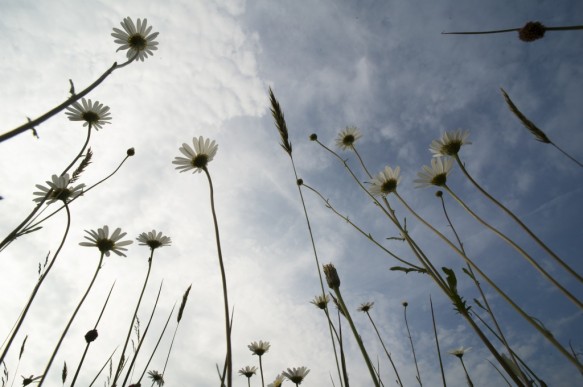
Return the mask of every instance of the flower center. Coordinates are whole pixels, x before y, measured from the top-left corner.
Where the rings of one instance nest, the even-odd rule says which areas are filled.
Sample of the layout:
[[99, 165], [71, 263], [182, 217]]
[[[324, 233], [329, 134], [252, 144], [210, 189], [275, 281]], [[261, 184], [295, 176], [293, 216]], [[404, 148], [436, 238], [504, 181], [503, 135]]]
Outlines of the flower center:
[[437, 186], [444, 186], [446, 183], [446, 179], [447, 175], [446, 173], [442, 173], [434, 176], [431, 181], [431, 184]]
[[103, 253], [108, 251], [113, 250], [115, 245], [113, 241], [108, 239], [97, 240], [96, 244], [99, 250]]
[[397, 186], [397, 182], [395, 179], [391, 179], [384, 182], [383, 183], [381, 187], [381, 191], [386, 194], [390, 194], [390, 193], [395, 191]]
[[54, 190], [53, 195], [52, 193], [53, 198], [57, 199], [58, 200], [62, 200], [63, 202], [67, 201], [67, 200], [71, 194], [71, 192], [69, 189], [65, 188], [64, 189], [60, 189]]
[[205, 168], [208, 162], [208, 156], [205, 154], [200, 154], [198, 155], [192, 159], [191, 164], [193, 167], [200, 168]]
[[350, 146], [354, 143], [355, 139], [355, 138], [352, 134], [348, 134], [343, 137], [342, 141], [345, 146]]
[[163, 245], [162, 244], [160, 241], [156, 240], [148, 240], [146, 243], [152, 250], [157, 248]]
[[147, 45], [147, 41], [146, 40], [142, 35], [138, 34], [133, 34], [128, 40], [129, 46], [139, 51], [141, 51], [145, 49]]
[[457, 155], [461, 147], [462, 143], [459, 141], [453, 141], [443, 145], [442, 149], [442, 153], [445, 153], [446, 155], [453, 156]]
[[98, 122], [100, 117], [99, 116], [98, 114], [92, 111], [87, 111], [82, 114], [82, 117], [85, 121], [89, 123], [94, 124]]

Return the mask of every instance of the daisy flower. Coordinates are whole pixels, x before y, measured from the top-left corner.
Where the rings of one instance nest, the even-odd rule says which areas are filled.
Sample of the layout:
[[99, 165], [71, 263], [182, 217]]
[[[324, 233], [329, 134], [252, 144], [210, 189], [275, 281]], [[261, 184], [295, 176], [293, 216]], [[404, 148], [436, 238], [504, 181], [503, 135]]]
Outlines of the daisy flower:
[[460, 129], [456, 131], [445, 132], [440, 139], [431, 141], [433, 142], [430, 145], [429, 150], [433, 153], [433, 157], [446, 156], [453, 156], [457, 155], [462, 145], [467, 144], [472, 144], [467, 139], [469, 135], [469, 131]]
[[143, 61], [149, 56], [147, 55], [153, 56], [153, 51], [157, 50], [158, 42], [153, 40], [160, 34], [157, 32], [150, 34], [152, 26], [147, 27], [147, 19], [137, 19], [137, 27], [129, 16], [120, 23], [123, 28], [123, 31], [117, 28], [113, 28], [114, 33], [110, 34], [115, 38], [115, 43], [122, 45], [115, 51], [128, 50], [127, 57], [129, 59], [136, 57], [136, 59]]
[[172, 243], [171, 238], [163, 235], [162, 232], [156, 232], [156, 230], [152, 230], [151, 232], [143, 232], [138, 236], [137, 241], [140, 242], [139, 245], [147, 245], [153, 250], [160, 247], [168, 246]]
[[75, 102], [70, 106], [66, 108], [67, 112], [65, 113], [71, 121], [86, 121], [83, 125], [84, 127], [89, 125], [97, 130], [101, 129], [104, 124], [109, 124], [111, 119], [111, 113], [109, 113], [110, 108], [102, 104], [97, 101], [93, 102], [82, 97], [81, 102]]
[[283, 375], [277, 375], [273, 383], [269, 384], [268, 387], [281, 387], [282, 384], [284, 380], [285, 380]]
[[257, 367], [253, 366], [246, 366], [238, 371], [239, 373], [240, 374], [246, 376], [247, 378], [251, 378], [256, 373], [257, 369]]
[[362, 304], [361, 304], [359, 308], [356, 310], [363, 312], [367, 312], [371, 309], [374, 304], [374, 302], [366, 302]]
[[258, 341], [260, 342], [252, 342], [248, 347], [253, 353], [255, 355], [261, 356], [268, 351], [270, 347], [270, 343], [268, 342]]
[[68, 173], [62, 176], [52, 175], [52, 181], [46, 181], [47, 187], [39, 184], [35, 186], [40, 190], [32, 194], [38, 196], [32, 200], [39, 203], [47, 196], [46, 204], [50, 204], [60, 200], [67, 202], [75, 198], [80, 195], [82, 195], [85, 184], [81, 184], [76, 186], [69, 186], [70, 179]]
[[387, 166], [384, 170], [380, 172], [378, 176], [371, 181], [370, 194], [377, 196], [385, 196], [391, 193], [396, 191], [397, 186], [400, 181], [399, 172], [400, 174], [400, 167], [396, 167], [394, 170]]
[[283, 371], [282, 375], [288, 378], [289, 380], [297, 385], [299, 385], [307, 375], [310, 371], [310, 370], [305, 367], [301, 366], [303, 367], [293, 368], [292, 369], [288, 368], [287, 371]]
[[91, 237], [85, 236], [83, 237], [90, 242], [80, 242], [80, 246], [92, 247], [96, 247], [107, 256], [110, 256], [110, 252], [112, 251], [119, 256], [127, 256], [121, 251], [127, 251], [127, 248], [123, 247], [131, 244], [134, 242], [130, 240], [120, 241], [127, 233], [121, 231], [121, 228], [117, 228], [109, 237], [109, 227], [106, 225], [96, 231], [92, 230], [84, 230]]
[[162, 373], [161, 375], [158, 371], [152, 370], [154, 371], [148, 371], [148, 376], [153, 382], [153, 384], [155, 384], [158, 386], [163, 386], [165, 382], [164, 381]]
[[418, 173], [418, 179], [414, 180], [417, 188], [430, 186], [432, 185], [439, 186], [443, 186], [446, 184], [447, 176], [451, 169], [453, 165], [452, 159], [448, 158], [440, 158], [431, 158], [431, 167], [424, 165], [422, 171]]
[[329, 301], [329, 297], [326, 293], [326, 295], [320, 295], [315, 297], [311, 302], [313, 304], [320, 309], [325, 309]]
[[350, 149], [356, 141], [362, 137], [362, 135], [359, 130], [355, 127], [348, 127], [340, 132], [336, 140], [336, 145], [340, 148], [344, 150]]
[[187, 157], [175, 157], [175, 159], [172, 163], [179, 166], [174, 168], [181, 172], [185, 172], [192, 169], [194, 173], [199, 173], [206, 168], [208, 162], [212, 161], [218, 150], [218, 146], [214, 140], [205, 139], [201, 136], [198, 138], [193, 138], [193, 148], [185, 143], [179, 149], [182, 154]]
[[462, 347], [455, 349], [449, 352], [450, 354], [455, 356], [459, 358], [463, 357], [463, 355], [467, 352], [471, 350], [471, 346], [470, 348], [464, 348], [462, 345]]

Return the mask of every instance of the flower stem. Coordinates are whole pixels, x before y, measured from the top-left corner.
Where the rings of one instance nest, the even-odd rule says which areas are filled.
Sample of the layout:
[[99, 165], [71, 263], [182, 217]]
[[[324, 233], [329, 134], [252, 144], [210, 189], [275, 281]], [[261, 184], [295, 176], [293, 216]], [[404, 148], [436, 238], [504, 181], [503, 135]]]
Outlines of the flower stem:
[[553, 258], [567, 271], [581, 282], [583, 282], [583, 277], [576, 272], [557, 255], [528, 228], [516, 215], [500, 202], [492, 196], [475, 181], [466, 169], [458, 154], [455, 158], [458, 165], [464, 174], [478, 190], [500, 208], [516, 222], [531, 238]]
[[466, 211], [480, 223], [484, 226], [489, 229], [511, 246], [518, 252], [548, 280], [560, 290], [568, 298], [579, 307], [583, 309], [583, 303], [580, 301], [557, 281], [536, 262], [535, 260], [513, 241], [494, 227], [486, 222], [469, 208], [462, 199], [458, 197], [447, 185], [443, 185], [443, 187]]
[[440, 367], [441, 374], [444, 387], [447, 385], [444, 372], [442, 359], [440, 351], [439, 341], [438, 336], [435, 319], [435, 315], [431, 297], [430, 295], [430, 305], [432, 317], [432, 322], [434, 333], [436, 344], [437, 351]]
[[49, 360], [47, 364], [43, 373], [42, 377], [39, 382], [39, 387], [41, 387], [46, 379], [47, 375], [49, 371], [53, 361], [72, 323], [90, 291], [94, 283], [101, 268], [103, 260], [104, 254], [105, 253], [101, 252], [99, 262], [93, 277], [86, 291], [77, 306], [69, 320]]
[[383, 348], [391, 364], [393, 369], [395, 372], [398, 382], [399, 387], [400, 386], [404, 386], [403, 385], [396, 367], [394, 363], [390, 354], [387, 349], [377, 328], [368, 310], [367, 309], [366, 313], [372, 325], [375, 330]]
[[462, 357], [459, 357], [461, 363], [467, 378], [468, 385], [469, 387], [473, 387], [474, 386], [472, 381], [466, 368]]
[[407, 306], [405, 303], [404, 308], [404, 317], [406, 328], [408, 333], [408, 337], [410, 342], [413, 356], [417, 374], [417, 379], [420, 385], [421, 386], [422, 386], [422, 382], [418, 366], [418, 363], [416, 357], [416, 353], [415, 351], [413, 342], [408, 323], [407, 316]]
[[338, 287], [334, 287], [333, 289], [337, 297], [339, 305], [340, 305], [349, 324], [366, 363], [372, 378], [373, 382], [376, 387], [380, 387], [380, 385], [371, 361], [365, 348], [361, 338], [358, 332], [350, 315], [349, 311], [344, 302], [342, 296]]
[[230, 318], [228, 302], [228, 295], [226, 275], [224, 265], [221, 248], [218, 222], [215, 209], [214, 196], [214, 191], [211, 177], [206, 166], [203, 169], [208, 179], [210, 191], [211, 208], [213, 217], [217, 249], [222, 282], [225, 316], [227, 351], [226, 355], [227, 377], [227, 387], [232, 387], [232, 358], [231, 335]]
[[130, 339], [131, 334], [138, 311], [140, 305], [144, 294], [149, 277], [151, 271], [154, 249], [151, 249], [151, 253], [148, 262], [148, 267], [147, 272], [142, 289], [131, 320], [125, 342], [120, 356], [120, 360], [117, 367], [112, 385], [115, 387], [117, 381], [121, 375], [121, 373], [123, 366], [125, 354], [126, 349]]
[[53, 266], [63, 246], [69, 232], [71, 220], [71, 213], [66, 203], [65, 207], [67, 215], [67, 222], [64, 234], [60, 244], [49, 264], [38, 280], [28, 300], [10, 337], [0, 357], [0, 364], [3, 364], [5, 357], [25, 318], [37, 293]]

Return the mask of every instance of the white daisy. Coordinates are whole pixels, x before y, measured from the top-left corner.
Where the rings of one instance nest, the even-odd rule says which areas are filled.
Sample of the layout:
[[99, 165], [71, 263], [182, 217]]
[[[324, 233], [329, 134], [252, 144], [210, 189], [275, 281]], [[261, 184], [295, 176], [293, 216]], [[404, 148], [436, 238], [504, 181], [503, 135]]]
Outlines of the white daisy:
[[218, 150], [218, 146], [214, 140], [205, 139], [201, 136], [198, 139], [193, 137], [193, 145], [194, 149], [185, 143], [179, 149], [186, 157], [175, 157], [175, 160], [171, 163], [178, 165], [175, 169], [180, 170], [181, 173], [193, 169], [193, 173], [199, 173], [206, 168], [208, 162], [212, 161]]
[[287, 371], [283, 371], [282, 375], [288, 378], [289, 380], [297, 385], [300, 384], [310, 371], [310, 370], [305, 367], [301, 366], [303, 367], [295, 368], [291, 368], [293, 369], [288, 368]]
[[157, 32], [150, 34], [152, 26], [147, 27], [147, 19], [137, 19], [137, 27], [129, 16], [120, 23], [123, 28], [123, 31], [117, 28], [113, 28], [114, 33], [110, 34], [115, 38], [115, 43], [122, 45], [115, 51], [128, 50], [127, 55], [128, 59], [135, 57], [137, 55], [136, 59], [143, 61], [149, 56], [147, 55], [153, 56], [153, 51], [157, 50], [158, 42], [153, 40], [160, 34]]
[[384, 170], [379, 173], [378, 176], [371, 181], [370, 194], [377, 196], [385, 196], [391, 193], [396, 191], [397, 186], [400, 182], [400, 178], [399, 175], [400, 171], [400, 167], [396, 167], [394, 170], [387, 166]]
[[111, 251], [112, 251], [119, 256], [127, 256], [121, 251], [127, 251], [127, 248], [123, 247], [134, 243], [130, 240], [120, 241], [127, 233], [121, 231], [121, 228], [117, 228], [109, 237], [109, 227], [106, 225], [96, 231], [92, 230], [85, 230], [91, 237], [85, 236], [83, 237], [91, 242], [84, 242], [78, 243], [82, 246], [91, 247], [98, 247], [99, 250], [107, 256], [109, 256]]
[[467, 144], [472, 144], [467, 139], [469, 135], [469, 131], [460, 129], [456, 131], [445, 132], [439, 140], [433, 140], [430, 145], [429, 150], [433, 153], [433, 157], [446, 156], [453, 156], [457, 155], [462, 145]]
[[84, 126], [90, 125], [97, 130], [101, 129], [104, 124], [109, 124], [111, 119], [111, 113], [109, 113], [110, 108], [102, 104], [97, 101], [93, 102], [82, 97], [81, 102], [75, 102], [70, 106], [66, 108], [67, 112], [65, 113], [71, 121], [85, 121]]
[[281, 386], [284, 381], [285, 380], [283, 375], [277, 375], [274, 381], [274, 382], [269, 384], [268, 387], [281, 387]]
[[358, 307], [357, 311], [367, 312], [373, 307], [374, 303], [375, 302], [366, 302], [362, 304]]
[[147, 245], [153, 250], [160, 247], [168, 246], [172, 243], [171, 238], [163, 235], [162, 232], [156, 232], [156, 230], [152, 230], [151, 232], [143, 232], [138, 236], [137, 241], [140, 242], [139, 245]]
[[81, 184], [76, 186], [69, 186], [70, 179], [68, 173], [62, 176], [52, 175], [52, 181], [46, 181], [47, 187], [39, 184], [35, 186], [40, 190], [32, 194], [38, 196], [32, 200], [39, 203], [47, 196], [46, 203], [50, 204], [60, 200], [67, 202], [75, 198], [80, 195], [82, 195], [85, 184]]
[[362, 137], [362, 135], [359, 130], [355, 127], [348, 127], [340, 132], [336, 140], [336, 145], [340, 148], [344, 150], [352, 148], [353, 144]]
[[328, 295], [326, 294], [324, 295], [319, 295], [314, 298], [315, 299], [310, 302], [320, 309], [326, 309], [326, 307], [329, 301], [330, 300]]
[[253, 366], [246, 366], [238, 371], [239, 373], [240, 374], [246, 376], [247, 378], [251, 378], [256, 373], [257, 369], [257, 367]]
[[464, 348], [462, 345], [462, 347], [455, 349], [449, 352], [450, 354], [455, 356], [459, 358], [463, 357], [463, 355], [467, 352], [471, 350], [471, 346], [470, 348]]
[[270, 343], [268, 342], [258, 341], [260, 342], [252, 342], [248, 347], [253, 353], [255, 355], [261, 356], [268, 351], [270, 347]]
[[431, 186], [433, 185], [438, 186], [443, 186], [446, 184], [447, 176], [453, 166], [453, 162], [451, 158], [442, 158], [440, 157], [431, 159], [431, 167], [424, 165], [422, 171], [418, 173], [418, 179], [414, 180], [417, 188]]

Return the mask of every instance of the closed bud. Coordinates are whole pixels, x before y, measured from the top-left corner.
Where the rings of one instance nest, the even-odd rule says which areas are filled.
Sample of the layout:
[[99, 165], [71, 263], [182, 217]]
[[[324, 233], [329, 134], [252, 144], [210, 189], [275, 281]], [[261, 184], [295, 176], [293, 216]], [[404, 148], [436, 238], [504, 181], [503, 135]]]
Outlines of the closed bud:
[[96, 329], [95, 329], [88, 331], [84, 336], [87, 343], [90, 343], [94, 341], [98, 337], [98, 333]]
[[337, 289], [340, 287], [340, 283], [341, 283], [336, 269], [335, 269], [334, 265], [330, 264], [324, 264], [323, 268], [328, 286], [332, 289]]

